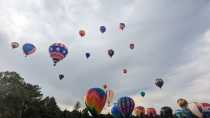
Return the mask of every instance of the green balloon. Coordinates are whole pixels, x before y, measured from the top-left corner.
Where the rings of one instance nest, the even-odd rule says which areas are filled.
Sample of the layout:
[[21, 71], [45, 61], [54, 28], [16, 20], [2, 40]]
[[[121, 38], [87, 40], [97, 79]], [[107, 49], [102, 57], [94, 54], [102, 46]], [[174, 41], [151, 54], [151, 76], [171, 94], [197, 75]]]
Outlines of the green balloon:
[[144, 97], [146, 93], [143, 91], [139, 93], [141, 94], [140, 95], [143, 97]]

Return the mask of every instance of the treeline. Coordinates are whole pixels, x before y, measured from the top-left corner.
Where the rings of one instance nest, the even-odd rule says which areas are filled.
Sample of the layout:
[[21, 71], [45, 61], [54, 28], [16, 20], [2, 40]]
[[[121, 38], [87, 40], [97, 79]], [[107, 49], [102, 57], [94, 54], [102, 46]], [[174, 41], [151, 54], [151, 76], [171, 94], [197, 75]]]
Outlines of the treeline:
[[58, 106], [54, 97], [43, 97], [43, 95], [41, 92], [41, 88], [37, 85], [33, 85], [29, 83], [26, 83], [24, 80], [18, 73], [14, 72], [0, 72], [0, 118], [73, 118], [88, 117], [87, 111], [85, 109], [81, 114], [78, 110], [80, 106], [79, 102], [75, 104], [75, 109], [71, 112], [67, 110], [62, 111]]

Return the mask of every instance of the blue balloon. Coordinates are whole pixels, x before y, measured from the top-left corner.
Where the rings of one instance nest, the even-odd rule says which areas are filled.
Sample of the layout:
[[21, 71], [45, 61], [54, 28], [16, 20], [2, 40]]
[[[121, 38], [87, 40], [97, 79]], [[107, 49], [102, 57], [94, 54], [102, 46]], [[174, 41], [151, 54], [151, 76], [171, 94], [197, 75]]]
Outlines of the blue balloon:
[[105, 33], [106, 31], [106, 27], [104, 26], [100, 26], [100, 31], [101, 33]]
[[112, 108], [111, 111], [113, 117], [116, 118], [121, 118], [121, 114], [119, 110], [118, 109], [117, 104], [115, 103]]
[[86, 54], [85, 52], [86, 58], [88, 58], [92, 55], [88, 52]]
[[27, 43], [23, 45], [23, 51], [26, 56], [32, 54], [36, 51], [36, 47], [32, 44], [31, 43]]
[[118, 109], [124, 118], [130, 118], [134, 109], [135, 105], [134, 100], [131, 98], [126, 96], [124, 97], [120, 97], [122, 98], [118, 99], [117, 105]]

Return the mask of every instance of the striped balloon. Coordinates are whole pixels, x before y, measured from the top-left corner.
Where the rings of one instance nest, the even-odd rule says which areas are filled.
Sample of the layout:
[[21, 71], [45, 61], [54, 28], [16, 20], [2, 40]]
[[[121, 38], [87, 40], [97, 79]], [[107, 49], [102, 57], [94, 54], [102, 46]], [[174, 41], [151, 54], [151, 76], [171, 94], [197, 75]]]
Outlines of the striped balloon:
[[85, 96], [85, 104], [87, 108], [93, 116], [95, 116], [99, 114], [103, 109], [105, 105], [106, 101], [106, 94], [104, 90], [100, 88], [92, 88], [88, 90]]
[[54, 63], [54, 66], [60, 61], [64, 59], [68, 53], [68, 49], [67, 48], [64, 44], [60, 43], [56, 43], [52, 44], [50, 47], [49, 45], [49, 50], [50, 56], [52, 59]]
[[134, 111], [136, 115], [136, 116], [141, 117], [139, 116], [144, 116], [145, 114], [145, 108], [141, 106], [137, 106], [134, 110]]
[[132, 116], [131, 115], [134, 109], [135, 105], [135, 104], [133, 99], [129, 97], [120, 97], [122, 98], [118, 99], [117, 105], [120, 112], [124, 118], [128, 118]]

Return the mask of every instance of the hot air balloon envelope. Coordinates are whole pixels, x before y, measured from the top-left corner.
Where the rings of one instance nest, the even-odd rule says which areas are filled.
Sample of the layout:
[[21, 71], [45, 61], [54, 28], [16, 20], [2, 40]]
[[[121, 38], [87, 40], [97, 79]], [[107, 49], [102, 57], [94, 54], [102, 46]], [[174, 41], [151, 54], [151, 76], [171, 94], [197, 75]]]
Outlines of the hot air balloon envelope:
[[36, 48], [33, 44], [29, 43], [27, 43], [23, 45], [23, 51], [26, 56], [29, 55], [33, 54], [36, 50]]
[[132, 98], [128, 97], [122, 97], [120, 99], [119, 98], [117, 103], [118, 109], [123, 117], [126, 118], [132, 117], [131, 116], [131, 115], [134, 109], [135, 105], [134, 100]]
[[56, 43], [52, 44], [50, 47], [49, 45], [49, 50], [50, 56], [52, 59], [54, 63], [54, 66], [60, 61], [64, 59], [67, 55], [68, 54], [68, 50], [66, 46], [64, 44], [60, 43]]
[[93, 116], [97, 116], [102, 110], [105, 105], [106, 101], [106, 94], [104, 90], [100, 88], [92, 88], [88, 90], [85, 96], [85, 104], [87, 108]]

